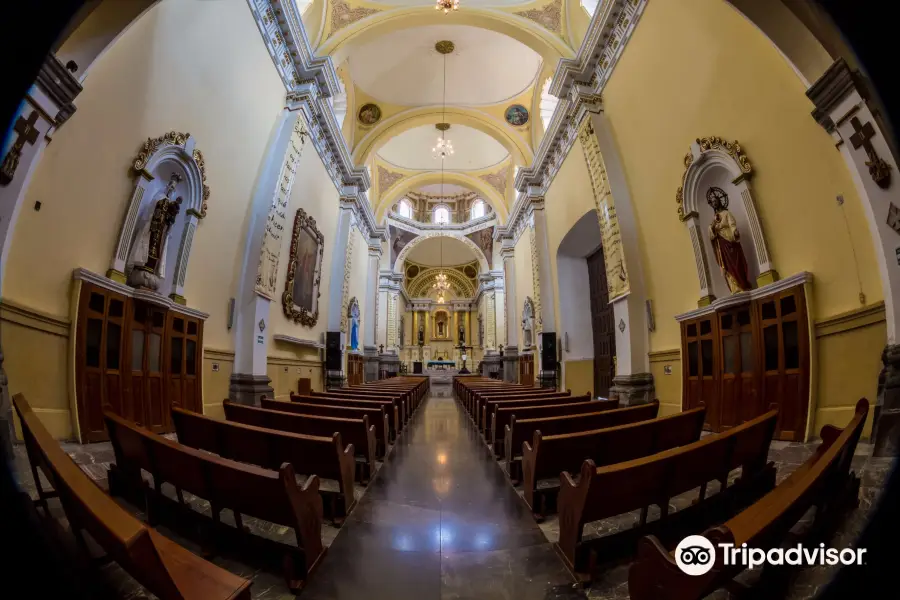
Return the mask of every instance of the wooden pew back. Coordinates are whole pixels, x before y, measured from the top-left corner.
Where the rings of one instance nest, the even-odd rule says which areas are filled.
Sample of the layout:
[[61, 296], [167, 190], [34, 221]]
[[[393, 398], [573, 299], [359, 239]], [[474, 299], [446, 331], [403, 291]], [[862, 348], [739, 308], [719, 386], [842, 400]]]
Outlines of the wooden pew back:
[[[668, 514], [670, 498], [698, 487], [704, 499], [708, 481], [719, 480], [721, 490], [726, 490], [729, 473], [738, 468], [742, 469], [741, 477], [732, 488], [742, 489], [764, 479], [769, 487], [775, 471], [766, 464], [769, 446], [777, 419], [777, 411], [770, 412], [721, 433], [707, 436], [697, 441], [645, 456], [599, 467], [589, 458], [581, 466], [581, 477], [577, 485], [568, 472], [562, 474], [559, 500], [560, 522], [560, 547], [565, 557], [574, 565], [576, 548], [584, 524], [628, 512], [640, 508], [645, 510], [642, 516], [646, 519], [646, 507], [652, 504], [660, 506], [664, 517]], [[719, 499], [729, 496], [721, 492], [713, 496]], [[627, 444], [637, 438], [628, 438], [620, 443]], [[689, 513], [692, 508], [678, 512]], [[692, 510], [700, 511], [695, 504]]]
[[[291, 433], [214, 419], [189, 411], [172, 407], [172, 420], [181, 444], [216, 454], [222, 457], [260, 467], [274, 470], [286, 462], [292, 465], [296, 473], [335, 480], [339, 483], [344, 505], [343, 514], [348, 513], [354, 503], [354, 449], [352, 445], [344, 447], [340, 433], [335, 432], [329, 438]], [[256, 501], [265, 502], [264, 496], [260, 496]], [[171, 465], [176, 469], [181, 469], [181, 464]]]
[[214, 523], [219, 524], [219, 511], [226, 508], [234, 510], [237, 519], [242, 513], [293, 528], [304, 560], [302, 565], [285, 558], [284, 565], [289, 585], [296, 585], [316, 566], [324, 551], [321, 539], [323, 507], [317, 475], [310, 476], [302, 488], [297, 484], [295, 471], [289, 463], [282, 464], [277, 472], [210, 454], [175, 442], [151, 432], [107, 411], [103, 417], [117, 460], [109, 475], [111, 493], [118, 491], [133, 497], [144, 493], [145, 487], [141, 475], [142, 468], [152, 475], [158, 498], [164, 482], [209, 501]]
[[[842, 510], [858, 504], [859, 480], [851, 471], [851, 463], [868, 414], [868, 401], [862, 398], [857, 404], [853, 418], [843, 431], [827, 424], [821, 432], [822, 442], [810, 458], [772, 491], [722, 525], [706, 530], [703, 534], [717, 549], [719, 544], [744, 545], [765, 550], [778, 546], [791, 529], [810, 507], [817, 506], [815, 521], [807, 536], [813, 543], [831, 531]], [[653, 599], [692, 600], [707, 596], [743, 570], [741, 565], [725, 565], [721, 553], [717, 552], [716, 563], [712, 570], [702, 576], [685, 576], [677, 567], [674, 558], [657, 537], [651, 535], [640, 541], [637, 559], [629, 570], [629, 592], [635, 600]]]
[[[509, 430], [513, 418], [520, 416], [526, 419], [593, 413], [612, 410], [618, 408], [618, 402], [614, 400], [591, 400], [588, 394], [582, 397], [571, 397], [569, 402], [528, 405], [514, 405], [499, 404], [495, 405], [491, 419], [490, 433], [488, 437], [492, 448], [501, 458], [505, 457], [504, 440], [505, 433]], [[530, 434], [528, 437], [523, 437], [515, 447], [521, 448], [521, 443], [531, 438]], [[593, 429], [591, 426], [583, 429]]]
[[[390, 436], [384, 439], [390, 441], [402, 430], [402, 421], [400, 417], [399, 405], [395, 402], [388, 400], [368, 400], [319, 396], [298, 396], [291, 394], [289, 403], [265, 399], [261, 403], [261, 407], [273, 409], [267, 403], [277, 403], [281, 408], [274, 409], [291, 412], [304, 413], [310, 412], [307, 410], [299, 411], [287, 408], [282, 405], [290, 404], [306, 407], [315, 405], [324, 408], [310, 414], [323, 414], [329, 416], [342, 416], [350, 414], [339, 411], [327, 411], [324, 407], [331, 407], [340, 409], [353, 408], [361, 408], [369, 410], [379, 410], [387, 416]], [[370, 423], [374, 423], [375, 415], [370, 413]]]
[[[24, 443], [35, 474], [39, 468], [53, 486], [66, 514], [70, 527], [79, 539], [82, 531], [86, 531], [122, 568], [153, 593], [164, 600], [215, 598], [229, 599], [234, 598], [249, 599], [250, 582], [211, 564], [161, 536], [135, 518], [93, 483], [62, 449], [57, 441], [53, 439], [22, 394], [15, 394], [13, 403], [21, 422]], [[179, 569], [178, 565], [189, 565], [188, 569]], [[36, 485], [41, 485], [36, 476]]]
[[495, 397], [489, 396], [480, 398], [480, 417], [478, 421], [479, 427], [485, 432], [490, 432], [495, 410], [500, 407], [519, 407], [556, 404], [589, 401], [590, 395], [578, 396], [573, 396], [568, 392], [558, 392], [551, 394], [534, 395], [530, 394]]

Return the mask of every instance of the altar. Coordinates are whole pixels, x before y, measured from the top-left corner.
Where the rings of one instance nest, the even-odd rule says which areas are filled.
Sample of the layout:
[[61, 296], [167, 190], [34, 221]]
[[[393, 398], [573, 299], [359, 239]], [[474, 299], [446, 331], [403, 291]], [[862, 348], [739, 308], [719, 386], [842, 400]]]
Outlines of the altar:
[[427, 367], [430, 369], [435, 368], [443, 370], [448, 367], [453, 369], [456, 365], [455, 361], [443, 360], [432, 360], [427, 362]]

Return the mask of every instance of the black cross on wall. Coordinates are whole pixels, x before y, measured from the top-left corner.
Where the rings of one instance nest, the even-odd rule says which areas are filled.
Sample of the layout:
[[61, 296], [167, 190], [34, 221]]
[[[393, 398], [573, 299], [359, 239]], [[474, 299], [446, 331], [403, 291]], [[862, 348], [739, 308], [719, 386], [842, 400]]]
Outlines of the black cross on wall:
[[14, 126], [14, 130], [18, 135], [0, 166], [0, 185], [5, 186], [11, 182], [15, 175], [23, 149], [25, 144], [32, 145], [37, 141], [39, 133], [35, 126], [37, 122], [38, 116], [37, 111], [32, 111], [26, 120], [21, 115], [17, 120]]
[[34, 127], [37, 122], [38, 115], [37, 111], [32, 111], [27, 120], [20, 116], [15, 124], [14, 129], [19, 135], [17, 142], [21, 140], [23, 145], [25, 143], [32, 145], [37, 141], [38, 135], [38, 130]]
[[863, 148], [868, 158], [866, 165], [869, 169], [870, 174], [877, 185], [883, 189], [887, 189], [890, 185], [891, 171], [892, 166], [878, 156], [874, 147], [870, 140], [876, 136], [876, 130], [870, 121], [862, 125], [858, 117], [855, 116], [850, 119], [850, 123], [854, 130], [854, 132], [850, 137], [851, 146], [855, 149]]

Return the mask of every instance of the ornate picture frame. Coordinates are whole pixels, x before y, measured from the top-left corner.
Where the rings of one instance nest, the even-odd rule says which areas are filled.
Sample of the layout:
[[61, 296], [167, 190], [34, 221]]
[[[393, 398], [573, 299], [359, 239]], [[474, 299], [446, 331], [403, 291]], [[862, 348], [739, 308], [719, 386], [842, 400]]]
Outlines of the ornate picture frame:
[[[321, 274], [324, 251], [324, 237], [317, 227], [315, 219], [300, 208], [296, 213], [291, 237], [290, 254], [284, 292], [282, 298], [283, 311], [286, 317], [304, 326], [313, 327], [318, 322]], [[303, 297], [298, 296], [299, 286], [305, 285], [309, 288], [301, 291]], [[303, 260], [297, 255], [301, 250], [304, 254]], [[310, 260], [315, 264], [310, 273]], [[311, 250], [311, 244], [315, 244], [315, 249]]]

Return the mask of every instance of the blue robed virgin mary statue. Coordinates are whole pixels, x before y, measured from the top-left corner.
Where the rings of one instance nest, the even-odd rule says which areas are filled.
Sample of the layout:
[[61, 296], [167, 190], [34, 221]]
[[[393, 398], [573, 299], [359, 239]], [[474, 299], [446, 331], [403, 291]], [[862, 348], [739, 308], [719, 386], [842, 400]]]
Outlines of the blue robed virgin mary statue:
[[348, 311], [350, 334], [350, 346], [351, 350], [358, 350], [359, 346], [359, 331], [360, 311], [357, 299], [356, 298], [352, 298]]

